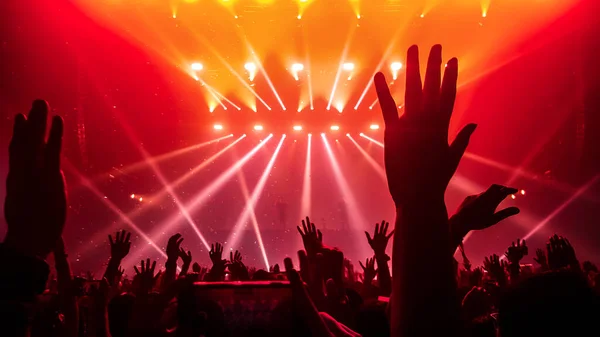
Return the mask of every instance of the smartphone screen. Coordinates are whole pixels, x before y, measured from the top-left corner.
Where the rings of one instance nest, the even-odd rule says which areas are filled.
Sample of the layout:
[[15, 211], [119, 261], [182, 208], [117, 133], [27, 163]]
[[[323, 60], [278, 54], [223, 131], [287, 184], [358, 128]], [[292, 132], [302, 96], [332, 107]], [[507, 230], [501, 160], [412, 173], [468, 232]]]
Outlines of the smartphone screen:
[[293, 316], [291, 302], [292, 292], [288, 281], [263, 281], [259, 282], [198, 282], [193, 285], [196, 299], [196, 310], [203, 311], [209, 316], [216, 317], [222, 320], [229, 334], [234, 335], [248, 331], [260, 331], [274, 327], [280, 327], [289, 328], [292, 324]]

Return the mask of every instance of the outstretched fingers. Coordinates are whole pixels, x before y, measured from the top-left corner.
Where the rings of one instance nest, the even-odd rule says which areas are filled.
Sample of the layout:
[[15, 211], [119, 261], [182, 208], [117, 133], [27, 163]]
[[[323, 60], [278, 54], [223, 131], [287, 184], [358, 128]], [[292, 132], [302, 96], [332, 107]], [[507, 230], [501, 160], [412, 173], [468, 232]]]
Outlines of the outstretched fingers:
[[405, 104], [405, 111], [408, 116], [418, 112], [421, 108], [423, 92], [423, 88], [421, 78], [419, 60], [419, 53], [417, 45], [413, 45], [408, 50], [407, 54], [406, 77]]
[[380, 72], [377, 72], [374, 78], [374, 82], [377, 95], [379, 103], [382, 113], [385, 125], [389, 126], [398, 119], [398, 113], [397, 109], [396, 104], [391, 94], [387, 83], [384, 75]]

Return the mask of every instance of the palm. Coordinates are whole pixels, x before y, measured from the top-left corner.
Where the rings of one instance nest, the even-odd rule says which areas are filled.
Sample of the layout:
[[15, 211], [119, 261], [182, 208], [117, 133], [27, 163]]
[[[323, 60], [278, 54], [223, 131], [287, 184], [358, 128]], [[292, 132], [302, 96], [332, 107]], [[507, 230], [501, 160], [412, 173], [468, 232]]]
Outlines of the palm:
[[9, 172], [7, 180], [7, 191], [5, 203], [5, 216], [8, 228], [6, 242], [13, 243], [35, 255], [45, 257], [54, 247], [62, 232], [66, 219], [66, 196], [64, 179], [60, 167], [60, 156], [63, 128], [63, 123], [59, 116], [53, 118], [49, 137], [46, 143], [46, 136], [48, 105], [43, 101], [35, 101], [28, 118], [18, 114], [15, 120], [14, 132], [9, 149]]
[[448, 145], [448, 128], [455, 101], [458, 69], [457, 59], [452, 59], [448, 63], [440, 90], [441, 76], [441, 46], [437, 45], [432, 48], [429, 58], [424, 88], [421, 82], [417, 47], [413, 46], [408, 50], [405, 103], [406, 109], [404, 114], [399, 117], [397, 106], [391, 95], [383, 73], [378, 73], [374, 80], [386, 127], [384, 138], [385, 147], [384, 156], [389, 189], [396, 204], [405, 204], [425, 192], [429, 195], [442, 196], [468, 144], [469, 138], [475, 128], [475, 124], [470, 124], [461, 131], [452, 145]]

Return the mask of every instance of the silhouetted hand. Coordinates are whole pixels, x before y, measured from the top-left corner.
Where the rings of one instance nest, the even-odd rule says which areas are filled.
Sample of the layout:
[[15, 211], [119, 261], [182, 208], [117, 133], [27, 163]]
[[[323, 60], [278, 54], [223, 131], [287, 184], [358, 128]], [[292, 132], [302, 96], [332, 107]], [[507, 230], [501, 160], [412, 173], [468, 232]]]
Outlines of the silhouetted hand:
[[315, 224], [310, 222], [309, 218], [307, 215], [306, 220], [302, 220], [302, 228], [297, 225], [297, 229], [300, 234], [302, 238], [305, 249], [309, 257], [315, 257], [319, 250], [323, 248], [322, 239], [322, 234], [320, 230], [317, 230]]
[[563, 268], [568, 267], [575, 269], [580, 269], [579, 263], [576, 257], [575, 251], [568, 240], [562, 236], [554, 235], [549, 239], [549, 243], [547, 244], [548, 260], [548, 264], [550, 268], [554, 270]]
[[182, 260], [184, 265], [190, 265], [192, 261], [192, 256], [191, 251], [187, 251], [187, 252], [182, 248], [180, 248], [179, 252], [179, 256]]
[[536, 256], [534, 259], [534, 261], [540, 265], [542, 270], [548, 270], [548, 264], [546, 254], [544, 250], [539, 248], [537, 249], [536, 250]]
[[507, 252], [506, 250], [505, 256], [510, 263], [513, 264], [518, 265], [520, 261], [524, 256], [528, 255], [528, 248], [526, 245], [526, 241], [518, 239], [516, 243], [512, 241], [512, 245], [508, 247]]
[[374, 234], [372, 239], [370, 235], [366, 230], [365, 233], [366, 237], [369, 244], [373, 250], [376, 256], [381, 256], [385, 255], [386, 248], [389, 240], [394, 233], [394, 229], [388, 234], [387, 234], [389, 223], [384, 220], [379, 224], [378, 222], [376, 225]]
[[246, 267], [242, 261], [242, 256], [240, 252], [236, 250], [235, 253], [230, 252], [230, 258], [229, 262], [227, 266], [232, 275], [232, 280], [245, 280], [249, 279], [249, 275]]
[[461, 130], [452, 144], [448, 146], [448, 130], [456, 96], [458, 69], [458, 59], [452, 58], [447, 64], [443, 79], [441, 81], [442, 49], [441, 45], [435, 45], [430, 52], [424, 86], [422, 85], [419, 67], [418, 46], [412, 46], [408, 49], [406, 75], [405, 110], [403, 116], [398, 116], [398, 107], [389, 90], [384, 75], [380, 72], [375, 75], [374, 81], [385, 124], [384, 146], [385, 165], [389, 189], [396, 206], [405, 205], [420, 199], [439, 199], [443, 201], [444, 192], [460, 161], [468, 144], [471, 135], [477, 126], [471, 123]]
[[6, 195], [4, 211], [8, 230], [4, 241], [4, 245], [28, 255], [44, 258], [54, 249], [57, 239], [61, 236], [66, 220], [67, 204], [64, 179], [60, 167], [60, 161], [63, 131], [63, 120], [58, 116], [53, 117], [52, 124], [47, 142], [46, 137], [48, 112], [49, 108], [47, 103], [41, 99], [33, 102], [31, 110], [27, 118], [19, 113], [15, 118], [13, 133], [9, 148], [9, 171], [6, 184]]
[[507, 218], [517, 214], [521, 211], [516, 207], [509, 207], [496, 212], [499, 205], [506, 197], [519, 191], [516, 189], [494, 184], [481, 194], [468, 196], [460, 205], [455, 215], [452, 216], [449, 221], [453, 235], [459, 235], [463, 238], [470, 230], [481, 230], [490, 227]]
[[209, 253], [209, 256], [213, 264], [219, 264], [226, 260], [222, 260], [223, 247], [220, 243], [216, 243], [211, 245], [211, 249]]
[[167, 255], [169, 261], [177, 261], [177, 260], [180, 255], [180, 246], [183, 240], [182, 235], [178, 233], [169, 238], [167, 245], [166, 251]]
[[463, 265], [465, 269], [465, 270], [470, 271], [472, 266], [464, 250], [464, 247], [462, 243], [459, 246], [460, 251], [463, 259]]
[[109, 241], [111, 250], [111, 258], [117, 260], [121, 260], [129, 253], [131, 245], [130, 238], [131, 233], [124, 230], [116, 233], [116, 237], [115, 241], [111, 235], [108, 236]]
[[192, 266], [192, 271], [195, 273], [200, 273], [201, 269], [201, 267], [198, 263], [194, 263]]
[[499, 282], [503, 282], [506, 277], [505, 271], [506, 265], [506, 261], [500, 259], [499, 255], [493, 254], [493, 255], [484, 259], [483, 267], [489, 274], [493, 278]]
[[139, 270], [136, 265], [134, 268], [136, 274], [134, 277], [133, 282], [134, 288], [136, 288], [138, 294], [148, 294], [153, 288], [155, 283], [161, 275], [161, 272], [159, 272], [155, 275], [154, 273], [156, 265], [156, 261], [153, 261], [151, 266], [149, 257], [144, 264], [144, 260], [141, 260], [141, 265]]
[[366, 284], [370, 285], [374, 279], [377, 274], [377, 270], [375, 268], [375, 258], [367, 258], [367, 259], [364, 266], [360, 260], [359, 263], [360, 265], [363, 270], [363, 280], [364, 284]]

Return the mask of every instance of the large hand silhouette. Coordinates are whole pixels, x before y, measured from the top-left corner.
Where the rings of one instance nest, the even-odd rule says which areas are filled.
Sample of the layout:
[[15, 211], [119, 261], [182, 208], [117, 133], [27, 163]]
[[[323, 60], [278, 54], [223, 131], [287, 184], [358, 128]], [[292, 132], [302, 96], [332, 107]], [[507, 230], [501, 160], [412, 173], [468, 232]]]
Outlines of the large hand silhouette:
[[441, 45], [435, 45], [430, 52], [424, 86], [422, 86], [419, 67], [418, 46], [409, 47], [407, 58], [406, 77], [405, 111], [402, 116], [398, 116], [398, 108], [390, 92], [383, 73], [376, 73], [374, 81], [385, 124], [385, 163], [388, 185], [393, 199], [397, 206], [404, 205], [418, 198], [443, 198], [443, 194], [461, 159], [476, 125], [471, 123], [461, 130], [452, 144], [448, 145], [448, 128], [454, 105], [457, 87], [458, 63], [457, 58], [452, 58], [447, 64], [442, 83], [441, 77], [442, 49]]
[[60, 157], [62, 144], [63, 122], [59, 115], [53, 118], [48, 140], [46, 141], [47, 122], [49, 106], [44, 100], [35, 100], [27, 118], [20, 113], [15, 118], [13, 134], [9, 149], [9, 171], [7, 181], [7, 191], [4, 210], [8, 229], [4, 245], [17, 249], [25, 254], [45, 258], [53, 249], [62, 233], [66, 219], [66, 196], [64, 179], [60, 167]]

